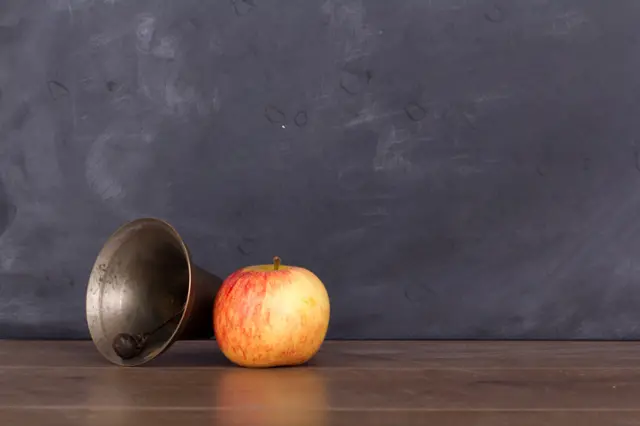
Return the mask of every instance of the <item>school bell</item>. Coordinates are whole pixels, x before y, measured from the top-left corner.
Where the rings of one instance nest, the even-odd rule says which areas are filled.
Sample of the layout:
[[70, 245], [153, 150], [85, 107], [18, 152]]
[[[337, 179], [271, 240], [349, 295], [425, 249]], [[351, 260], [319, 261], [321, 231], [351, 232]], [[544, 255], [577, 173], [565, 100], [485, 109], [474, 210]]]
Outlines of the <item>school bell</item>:
[[86, 316], [91, 339], [101, 355], [114, 364], [121, 366], [139, 366], [154, 359], [166, 351], [178, 340], [193, 340], [210, 339], [214, 336], [212, 314], [214, 298], [222, 282], [220, 278], [194, 265], [188, 248], [178, 232], [166, 221], [153, 218], [143, 218], [126, 223], [110, 236], [99, 253], [91, 272], [86, 293]]

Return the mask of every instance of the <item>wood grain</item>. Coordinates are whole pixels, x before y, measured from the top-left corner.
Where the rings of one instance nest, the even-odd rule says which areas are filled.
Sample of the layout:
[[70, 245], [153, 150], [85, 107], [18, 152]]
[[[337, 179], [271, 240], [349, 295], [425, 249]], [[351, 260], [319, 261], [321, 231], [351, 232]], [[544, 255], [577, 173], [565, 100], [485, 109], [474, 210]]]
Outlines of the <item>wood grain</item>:
[[51, 342], [1, 341], [0, 346], [0, 424], [45, 425], [174, 425], [181, 422], [185, 424], [248, 425], [292, 424], [329, 425], [365, 424], [412, 425], [435, 423], [454, 425], [478, 424], [563, 425], [640, 424], [640, 346], [634, 343], [544, 342], [327, 342], [311, 363], [304, 367], [253, 370], [231, 366], [211, 342], [180, 342], [155, 362], [145, 367], [123, 368], [112, 366], [99, 356], [90, 342]]

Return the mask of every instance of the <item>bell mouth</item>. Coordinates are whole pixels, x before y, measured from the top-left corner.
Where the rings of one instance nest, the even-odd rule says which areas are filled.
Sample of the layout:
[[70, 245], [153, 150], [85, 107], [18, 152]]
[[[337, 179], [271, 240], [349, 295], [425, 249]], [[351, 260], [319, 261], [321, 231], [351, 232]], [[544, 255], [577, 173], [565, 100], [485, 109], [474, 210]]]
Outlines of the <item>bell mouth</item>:
[[[171, 225], [159, 219], [143, 218], [125, 224], [112, 234], [100, 251], [90, 275], [86, 297], [86, 313], [89, 332], [98, 351], [112, 363], [123, 366], [134, 366], [143, 364], [155, 358], [167, 349], [179, 335], [187, 309], [191, 284], [191, 262], [189, 252], [181, 237]], [[144, 344], [130, 357], [123, 358], [121, 352], [114, 348], [114, 341], [123, 334], [137, 337], [145, 336]]]

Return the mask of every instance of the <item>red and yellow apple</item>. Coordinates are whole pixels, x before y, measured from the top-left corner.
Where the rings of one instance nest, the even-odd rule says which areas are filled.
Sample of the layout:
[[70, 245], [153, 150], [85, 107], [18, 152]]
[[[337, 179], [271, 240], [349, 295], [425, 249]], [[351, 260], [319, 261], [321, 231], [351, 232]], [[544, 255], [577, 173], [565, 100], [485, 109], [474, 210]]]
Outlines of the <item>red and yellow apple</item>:
[[213, 321], [215, 336], [221, 352], [232, 362], [243, 367], [261, 367], [292, 366], [306, 363], [317, 353], [325, 338], [330, 318], [330, 302], [325, 286], [315, 274], [305, 268], [280, 264], [280, 259], [276, 257], [272, 265], [256, 265], [243, 268], [235, 272], [224, 280], [215, 298], [213, 312]]

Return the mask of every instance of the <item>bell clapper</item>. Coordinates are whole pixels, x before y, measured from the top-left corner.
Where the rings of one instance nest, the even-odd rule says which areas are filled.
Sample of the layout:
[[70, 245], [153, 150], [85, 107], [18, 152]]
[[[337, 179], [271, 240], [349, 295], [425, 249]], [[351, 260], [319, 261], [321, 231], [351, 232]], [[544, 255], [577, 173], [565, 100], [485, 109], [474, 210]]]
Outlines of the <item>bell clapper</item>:
[[181, 310], [164, 322], [151, 331], [134, 335], [123, 333], [117, 334], [112, 343], [112, 347], [115, 353], [122, 359], [130, 359], [139, 355], [144, 349], [148, 338], [160, 330], [169, 323], [183, 314], [185, 309], [184, 306]]

